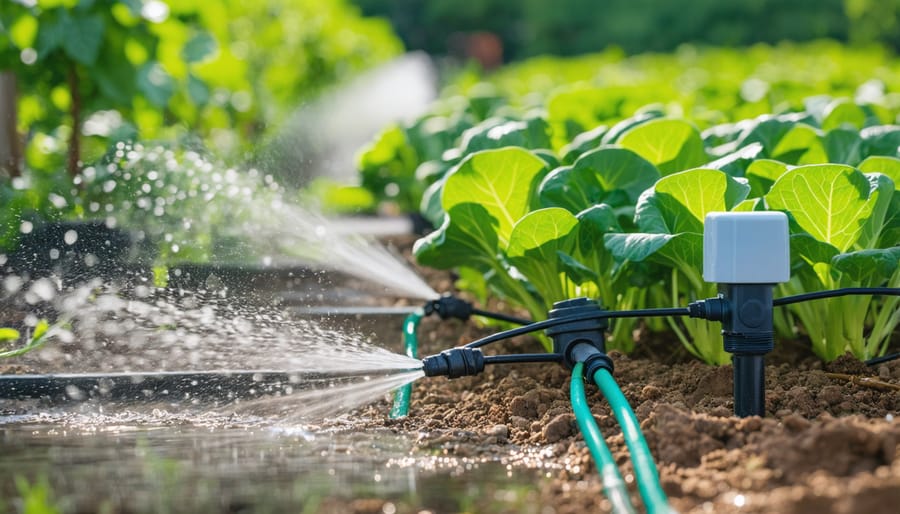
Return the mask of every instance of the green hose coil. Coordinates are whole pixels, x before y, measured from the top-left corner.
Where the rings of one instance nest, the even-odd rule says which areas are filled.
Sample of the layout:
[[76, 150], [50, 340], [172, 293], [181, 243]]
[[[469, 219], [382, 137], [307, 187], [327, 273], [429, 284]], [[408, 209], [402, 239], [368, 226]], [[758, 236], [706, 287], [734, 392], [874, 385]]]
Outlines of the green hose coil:
[[626, 444], [629, 450], [640, 494], [644, 504], [649, 514], [667, 514], [675, 512], [670, 506], [660, 483], [655, 463], [642, 433], [637, 419], [632, 409], [618, 385], [607, 369], [601, 368], [594, 373], [594, 380], [609, 403], [613, 413], [621, 427]]
[[[403, 330], [404, 346], [406, 355], [412, 358], [417, 358], [418, 349], [417, 338], [418, 327], [422, 318], [424, 317], [424, 310], [418, 309], [406, 317], [403, 323]], [[412, 386], [411, 382], [397, 389], [394, 395], [394, 402], [390, 414], [390, 419], [397, 419], [408, 415]]]
[[584, 389], [583, 372], [583, 363], [578, 362], [574, 367], [570, 385], [570, 398], [577, 423], [590, 452], [593, 457], [598, 469], [604, 491], [611, 504], [613, 514], [634, 514], [635, 510], [630, 502], [629, 494], [612, 455], [588, 406]]

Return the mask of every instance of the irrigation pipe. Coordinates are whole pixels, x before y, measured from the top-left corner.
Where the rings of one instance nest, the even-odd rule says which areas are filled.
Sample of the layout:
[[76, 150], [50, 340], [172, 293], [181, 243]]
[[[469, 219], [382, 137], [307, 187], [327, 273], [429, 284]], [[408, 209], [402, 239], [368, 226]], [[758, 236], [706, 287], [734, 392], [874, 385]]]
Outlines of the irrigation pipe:
[[648, 514], [666, 514], [675, 512], [670, 506], [660, 483], [655, 464], [639, 425], [637, 418], [619, 387], [607, 369], [601, 368], [594, 373], [593, 379], [608, 402], [622, 430], [623, 436], [630, 453], [632, 463], [634, 468], [639, 491]]
[[614, 514], [634, 514], [635, 510], [631, 504], [630, 499], [625, 483], [620, 474], [613, 457], [587, 404], [583, 378], [583, 363], [579, 362], [574, 365], [570, 386], [570, 398], [576, 421], [588, 448], [595, 461], [604, 491], [611, 504], [611, 509]]
[[[405, 352], [407, 356], [416, 359], [418, 353], [417, 334], [419, 325], [424, 315], [424, 311], [420, 308], [409, 314], [405, 319], [403, 323], [403, 335]], [[409, 383], [396, 390], [394, 397], [394, 402], [390, 414], [390, 418], [395, 419], [408, 416], [409, 406], [412, 388], [412, 383]]]

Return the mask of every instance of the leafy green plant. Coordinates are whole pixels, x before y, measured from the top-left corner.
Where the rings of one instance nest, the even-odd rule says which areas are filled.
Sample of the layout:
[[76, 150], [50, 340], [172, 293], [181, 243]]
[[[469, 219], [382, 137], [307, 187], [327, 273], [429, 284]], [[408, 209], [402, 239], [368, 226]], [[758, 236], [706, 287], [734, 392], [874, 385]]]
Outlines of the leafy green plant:
[[[786, 172], [774, 183], [765, 198], [768, 207], [789, 213], [791, 220], [793, 271], [791, 281], [778, 287], [786, 294], [844, 287], [876, 287], [886, 284], [892, 287], [900, 287], [900, 249], [895, 238], [890, 246], [879, 246], [884, 229], [892, 224], [900, 214], [894, 201], [896, 184], [887, 175], [880, 173], [864, 173], [849, 166], [827, 164], [796, 167]], [[864, 360], [883, 353], [893, 330], [900, 322], [897, 298], [874, 300], [867, 296], [854, 296], [791, 305], [791, 310], [801, 322], [812, 343], [813, 350], [825, 360], [833, 360], [847, 351]]]
[[[749, 185], [720, 171], [700, 168], [673, 174], [662, 178], [642, 195], [635, 208], [635, 223], [640, 232], [606, 235], [604, 239], [607, 247], [624, 267], [633, 262], [649, 261], [661, 267], [667, 279], [670, 305], [684, 305], [690, 301], [716, 296], [715, 284], [704, 283], [701, 273], [703, 252], [703, 225], [706, 213], [732, 210], [746, 198], [749, 192]], [[718, 327], [703, 320], [683, 320], [687, 334], [683, 333], [676, 321], [670, 318], [670, 325], [687, 349], [694, 355], [708, 363], [724, 364], [731, 358], [723, 349]]]
[[25, 514], [57, 514], [62, 511], [53, 498], [52, 490], [47, 478], [43, 476], [33, 483], [29, 482], [24, 476], [18, 475], [15, 478], [15, 485], [22, 502], [22, 512]]
[[[42, 347], [52, 336], [52, 328], [46, 320], [39, 320], [31, 332], [22, 345], [16, 348], [0, 351], [0, 358], [7, 358], [19, 356]], [[18, 330], [0, 327], [0, 346], [21, 340], [21, 335]]]

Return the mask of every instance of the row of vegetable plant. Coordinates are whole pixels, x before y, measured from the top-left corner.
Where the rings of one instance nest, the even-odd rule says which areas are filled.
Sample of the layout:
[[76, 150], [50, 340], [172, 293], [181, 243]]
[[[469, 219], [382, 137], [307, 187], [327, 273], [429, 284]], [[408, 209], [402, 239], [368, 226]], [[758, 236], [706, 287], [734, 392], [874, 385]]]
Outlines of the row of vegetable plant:
[[[693, 123], [667, 115], [665, 109], [645, 108], [614, 124], [592, 126], [560, 145], [558, 124], [551, 123], [546, 110], [496, 116], [504, 107], [485, 108], [476, 96], [463, 108], [438, 117], [428, 116], [405, 128], [388, 129], [394, 146], [383, 146], [384, 136], [361, 158], [364, 183], [378, 188], [378, 169], [408, 167], [424, 156], [399, 189], [411, 205], [421, 196], [421, 212], [438, 228], [417, 242], [414, 253], [421, 264], [460, 271], [461, 285], [482, 296], [496, 294], [528, 310], [535, 318], [543, 318], [553, 302], [579, 295], [599, 297], [609, 309], [678, 305], [717, 294], [714, 284], [706, 284], [701, 277], [703, 217], [711, 211], [776, 209], [790, 214], [793, 278], [778, 288], [785, 295], [838, 287], [900, 285], [900, 194], [894, 194], [900, 182], [900, 131], [896, 105], [820, 96], [806, 99], [801, 110], [714, 125], [701, 132]], [[862, 359], [882, 354], [900, 320], [897, 299], [851, 297], [795, 305], [779, 313], [776, 324], [781, 337], [809, 336], [814, 352], [829, 361], [848, 351]], [[727, 363], [717, 326], [701, 320], [668, 320], [668, 325], [692, 354], [709, 363]], [[631, 350], [633, 320], [615, 323], [610, 344], [626, 351]], [[479, 111], [484, 120], [471, 126], [466, 122]], [[410, 140], [426, 152], [406, 151]]]

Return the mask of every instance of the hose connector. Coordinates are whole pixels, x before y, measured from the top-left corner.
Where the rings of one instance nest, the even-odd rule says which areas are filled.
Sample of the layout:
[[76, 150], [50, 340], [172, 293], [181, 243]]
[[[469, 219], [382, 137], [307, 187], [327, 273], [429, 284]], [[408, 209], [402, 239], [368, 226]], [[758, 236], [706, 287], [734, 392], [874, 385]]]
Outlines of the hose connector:
[[554, 352], [563, 356], [563, 362], [570, 370], [578, 362], [584, 362], [585, 376], [588, 381], [592, 382], [594, 373], [601, 367], [613, 372], [612, 360], [606, 355], [604, 332], [608, 327], [607, 319], [602, 316], [604, 310], [596, 301], [582, 297], [555, 303], [549, 314], [550, 319], [576, 315], [587, 317], [594, 312], [598, 317], [566, 323], [549, 328], [544, 332], [553, 340]]
[[471, 317], [473, 310], [472, 304], [466, 301], [448, 294], [442, 296], [438, 299], [427, 302], [423, 308], [425, 315], [437, 314], [444, 320], [451, 318], [455, 318], [463, 321], [467, 321]]
[[446, 376], [451, 379], [460, 377], [477, 375], [483, 371], [485, 366], [485, 360], [482, 351], [476, 348], [459, 347], [446, 350], [438, 354], [426, 357], [422, 360], [425, 376]]

